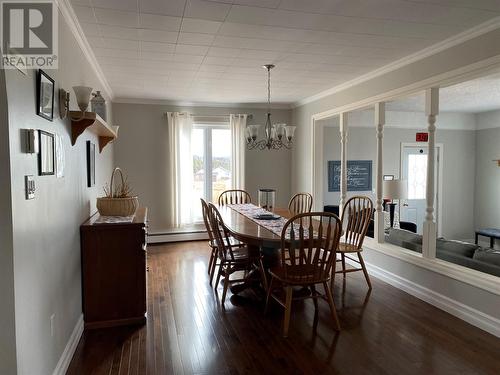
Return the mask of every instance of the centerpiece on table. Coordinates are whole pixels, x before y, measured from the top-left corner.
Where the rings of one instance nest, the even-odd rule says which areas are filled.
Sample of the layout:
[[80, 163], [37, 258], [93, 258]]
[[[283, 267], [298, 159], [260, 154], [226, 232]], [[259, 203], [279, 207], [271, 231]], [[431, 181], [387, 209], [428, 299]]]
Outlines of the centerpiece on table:
[[[132, 190], [127, 180], [123, 175], [121, 169], [117, 167], [112, 173], [109, 187], [106, 185], [104, 189], [105, 196], [97, 198], [97, 208], [101, 216], [129, 216], [134, 215], [138, 207], [138, 197], [132, 194]], [[121, 184], [114, 185], [114, 178], [116, 173], [119, 173], [121, 180]]]

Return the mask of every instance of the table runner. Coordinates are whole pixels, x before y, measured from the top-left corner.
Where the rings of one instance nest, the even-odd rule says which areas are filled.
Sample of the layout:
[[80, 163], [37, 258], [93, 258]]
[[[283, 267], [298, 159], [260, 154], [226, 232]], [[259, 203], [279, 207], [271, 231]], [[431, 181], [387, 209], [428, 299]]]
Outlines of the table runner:
[[239, 204], [227, 205], [232, 209], [241, 214], [277, 235], [280, 236], [284, 226], [288, 219], [281, 217], [279, 219], [271, 220], [263, 220], [255, 218], [257, 215], [273, 213], [264, 209], [253, 204], [249, 203], [250, 204]]

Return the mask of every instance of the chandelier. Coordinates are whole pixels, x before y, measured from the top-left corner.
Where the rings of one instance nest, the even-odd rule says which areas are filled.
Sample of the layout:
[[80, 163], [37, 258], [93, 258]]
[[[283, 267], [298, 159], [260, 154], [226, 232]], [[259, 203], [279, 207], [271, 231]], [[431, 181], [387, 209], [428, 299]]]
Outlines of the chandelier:
[[257, 141], [259, 130], [262, 125], [249, 125], [246, 129], [246, 135], [247, 147], [249, 150], [254, 149], [264, 150], [265, 149], [279, 149], [283, 147], [290, 149], [292, 145], [292, 141], [296, 126], [288, 126], [284, 123], [279, 123], [271, 124], [270, 78], [270, 71], [276, 66], [272, 64], [263, 65], [263, 68], [267, 69], [268, 81], [267, 100], [268, 108], [266, 122], [264, 127], [265, 131], [265, 138]]

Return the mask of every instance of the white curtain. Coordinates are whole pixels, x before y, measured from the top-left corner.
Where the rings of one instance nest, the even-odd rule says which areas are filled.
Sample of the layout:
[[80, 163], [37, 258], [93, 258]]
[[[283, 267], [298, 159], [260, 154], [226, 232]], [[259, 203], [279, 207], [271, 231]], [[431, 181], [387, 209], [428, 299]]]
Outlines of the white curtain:
[[239, 115], [237, 114], [230, 114], [231, 144], [232, 149], [231, 154], [231, 160], [232, 184], [234, 189], [245, 189], [245, 154], [246, 146], [245, 133], [247, 118], [246, 114]]
[[193, 182], [193, 167], [191, 147], [192, 121], [190, 114], [177, 112], [167, 112], [168, 126], [169, 162], [169, 173], [170, 195], [169, 200], [170, 223], [173, 227], [177, 227], [186, 224], [192, 223], [192, 206], [191, 202], [192, 198]]

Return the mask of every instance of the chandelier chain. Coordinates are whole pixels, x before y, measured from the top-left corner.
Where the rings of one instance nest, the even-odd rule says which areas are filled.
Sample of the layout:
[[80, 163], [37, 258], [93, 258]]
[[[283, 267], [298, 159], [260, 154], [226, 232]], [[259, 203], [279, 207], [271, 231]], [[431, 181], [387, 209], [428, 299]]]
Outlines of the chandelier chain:
[[272, 68], [268, 67], [267, 69], [268, 73], [268, 112], [270, 112], [270, 106], [271, 108], [270, 101], [271, 92], [270, 85], [270, 69]]

